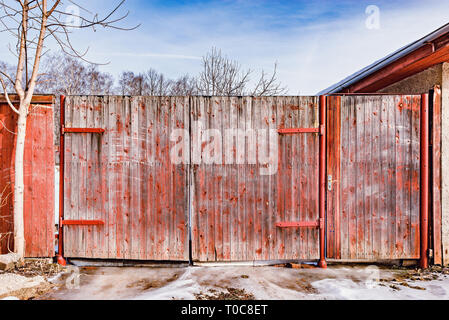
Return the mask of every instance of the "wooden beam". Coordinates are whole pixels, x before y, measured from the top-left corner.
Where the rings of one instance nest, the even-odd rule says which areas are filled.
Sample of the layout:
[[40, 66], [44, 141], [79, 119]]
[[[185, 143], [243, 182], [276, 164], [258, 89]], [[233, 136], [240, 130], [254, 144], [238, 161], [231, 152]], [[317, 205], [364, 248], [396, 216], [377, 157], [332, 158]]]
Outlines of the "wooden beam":
[[276, 223], [276, 227], [281, 228], [298, 228], [302, 227], [311, 228], [316, 228], [320, 227], [320, 225], [319, 221], [314, 221], [316, 222], [310, 221], [301, 221], [299, 222], [280, 222]]
[[63, 220], [61, 224], [62, 225], [73, 226], [80, 225], [84, 226], [95, 225], [104, 225], [105, 223], [104, 221], [100, 220]]
[[[31, 102], [33, 104], [37, 104], [52, 105], [54, 102], [54, 98], [56, 98], [52, 95], [34, 95]], [[12, 103], [16, 104], [20, 102], [20, 100], [18, 96], [14, 94], [10, 94], [9, 97]], [[7, 101], [5, 98], [4, 93], [0, 94], [0, 104], [7, 103]]]
[[317, 128], [289, 128], [287, 129], [278, 129], [278, 133], [281, 134], [289, 134], [306, 133], [319, 133], [321, 129]]
[[105, 131], [105, 129], [99, 128], [63, 128], [62, 131], [63, 135], [65, 133], [104, 133]]

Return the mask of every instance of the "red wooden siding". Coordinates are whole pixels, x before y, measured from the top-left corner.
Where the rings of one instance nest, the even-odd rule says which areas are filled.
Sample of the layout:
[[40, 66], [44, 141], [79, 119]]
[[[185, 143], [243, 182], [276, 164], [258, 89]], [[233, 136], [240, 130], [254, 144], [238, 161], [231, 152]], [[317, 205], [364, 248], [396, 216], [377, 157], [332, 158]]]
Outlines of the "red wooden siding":
[[[54, 214], [54, 138], [53, 111], [52, 105], [53, 97], [41, 97], [41, 99], [34, 98], [33, 102], [42, 104], [34, 106], [27, 122], [27, 134], [24, 159], [25, 190], [24, 217], [25, 239], [26, 244], [25, 253], [27, 257], [53, 257], [55, 240], [54, 233], [55, 229]], [[2, 205], [0, 209], [0, 234], [7, 234], [0, 238], [0, 254], [7, 253], [14, 249], [13, 236], [9, 234], [13, 232], [13, 194], [15, 136], [8, 131], [17, 131], [17, 116], [3, 100], [0, 104], [0, 192], [2, 196]]]
[[[340, 144], [335, 136], [329, 145], [330, 161], [328, 168], [334, 177], [333, 190], [328, 196], [328, 241], [328, 254], [332, 257], [354, 260], [379, 259], [416, 259], [420, 258], [419, 245], [420, 234], [419, 227], [419, 207], [420, 121], [420, 96], [352, 96], [330, 98], [329, 113], [335, 113], [340, 108], [341, 116], [329, 121], [335, 126], [340, 120], [340, 132], [334, 127], [334, 134], [340, 134]], [[333, 238], [335, 243], [341, 242], [338, 247], [331, 243]], [[340, 169], [336, 167], [340, 157]], [[334, 227], [338, 222], [339, 228]]]
[[[192, 252], [194, 260], [205, 261], [244, 261], [288, 259], [319, 259], [319, 241], [317, 228], [280, 228], [275, 225], [279, 222], [317, 222], [319, 217], [318, 204], [318, 170], [319, 164], [318, 133], [297, 133], [278, 136], [279, 150], [279, 165], [277, 173], [272, 175], [260, 175], [261, 164], [249, 164], [246, 158], [232, 164], [206, 164], [193, 165], [193, 182], [191, 186], [192, 202]], [[234, 98], [199, 98], [192, 98], [192, 122], [197, 121], [203, 124], [203, 129], [218, 129], [223, 133], [228, 129], [263, 129], [318, 128], [318, 106], [316, 97], [274, 97], [254, 98], [250, 97]], [[267, 150], [268, 144], [258, 139], [255, 145], [257, 153]], [[244, 156], [248, 155], [250, 146], [246, 144]], [[233, 154], [233, 160], [238, 156]]]
[[105, 133], [65, 133], [65, 165], [64, 220], [103, 220], [105, 225], [72, 225], [64, 226], [64, 256], [69, 257], [145, 260], [188, 260], [188, 229], [187, 166], [183, 164], [175, 165], [170, 162], [170, 132], [176, 128], [188, 128], [189, 116], [189, 98], [149, 97], [67, 97], [65, 128], [105, 128]]
[[434, 264], [442, 264], [442, 224], [441, 226], [442, 218], [442, 212], [441, 185], [442, 181], [441, 170], [441, 145], [442, 141], [441, 128], [441, 88], [438, 86], [433, 89], [433, 97], [431, 126], [431, 140], [432, 154], [431, 179], [432, 183], [431, 190], [432, 199], [431, 204], [432, 212], [431, 210], [433, 224], [432, 225], [433, 243], [432, 245], [434, 253]]

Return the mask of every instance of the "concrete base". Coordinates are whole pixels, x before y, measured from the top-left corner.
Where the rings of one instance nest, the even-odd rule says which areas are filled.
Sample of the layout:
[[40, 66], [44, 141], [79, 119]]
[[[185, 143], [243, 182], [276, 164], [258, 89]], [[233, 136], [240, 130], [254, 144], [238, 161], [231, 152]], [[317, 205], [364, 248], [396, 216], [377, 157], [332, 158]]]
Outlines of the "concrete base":
[[96, 259], [70, 258], [67, 259], [67, 264], [73, 265], [77, 267], [138, 267], [161, 268], [173, 268], [188, 267], [188, 262], [153, 261], [146, 261], [124, 260], [118, 260]]

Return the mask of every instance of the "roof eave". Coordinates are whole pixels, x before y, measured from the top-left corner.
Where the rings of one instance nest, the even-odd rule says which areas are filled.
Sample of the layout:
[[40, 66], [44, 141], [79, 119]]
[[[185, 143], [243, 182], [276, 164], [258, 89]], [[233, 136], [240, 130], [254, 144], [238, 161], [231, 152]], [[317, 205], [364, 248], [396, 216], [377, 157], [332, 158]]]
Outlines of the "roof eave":
[[318, 95], [341, 93], [346, 89], [360, 81], [368, 77], [376, 72], [385, 68], [398, 60], [407, 56], [415, 51], [444, 36], [449, 36], [449, 23], [420, 39], [398, 50], [384, 58], [379, 60], [372, 64], [362, 69], [330, 87], [319, 92]]

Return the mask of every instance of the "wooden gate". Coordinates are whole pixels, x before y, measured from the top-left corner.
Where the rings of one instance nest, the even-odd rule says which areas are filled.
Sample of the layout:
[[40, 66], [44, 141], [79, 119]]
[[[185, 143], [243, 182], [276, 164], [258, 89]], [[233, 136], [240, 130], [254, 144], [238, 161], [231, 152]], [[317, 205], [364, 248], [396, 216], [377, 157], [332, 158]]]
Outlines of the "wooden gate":
[[328, 98], [328, 149], [327, 153], [328, 169], [327, 214], [327, 257], [346, 260], [416, 259], [420, 259], [420, 116], [421, 96], [337, 96]]
[[75, 97], [67, 97], [65, 105], [64, 140], [64, 221], [64, 257], [146, 260], [176, 260], [187, 261], [189, 257], [188, 241], [187, 178], [186, 164], [173, 164], [170, 160], [170, 132], [176, 128], [188, 127], [189, 118], [188, 107], [189, 98], [121, 97]]
[[[420, 146], [420, 96], [327, 96], [327, 182], [324, 171], [319, 172], [320, 148], [324, 148], [324, 125], [320, 127], [318, 97], [69, 97], [66, 102], [64, 128], [64, 184], [64, 256], [69, 257], [142, 260], [217, 261], [320, 260], [320, 243], [324, 244], [324, 224], [326, 228], [327, 258], [348, 260], [420, 259], [420, 244]], [[319, 203], [324, 203], [324, 192], [320, 193], [320, 185], [327, 188], [327, 211], [326, 222]]]
[[[64, 257], [146, 260], [189, 260], [189, 230], [191, 235], [191, 259], [203, 261], [226, 261], [292, 259], [319, 259], [319, 212], [318, 208], [319, 126], [317, 97], [230, 98], [220, 97], [67, 97], [65, 105], [63, 135], [64, 213], [63, 220]], [[187, 148], [182, 152], [172, 152], [180, 146]], [[225, 138], [228, 133], [237, 135], [230, 140]], [[289, 132], [300, 127], [306, 132]], [[219, 148], [213, 152], [210, 147], [211, 143]], [[172, 161], [180, 154], [182, 162]]]
[[[273, 97], [255, 98], [249, 97], [233, 98], [223, 97], [205, 98], [199, 97], [192, 100], [192, 132], [198, 132], [197, 125], [210, 134], [202, 139], [202, 163], [192, 163], [191, 203], [192, 223], [192, 246], [193, 260], [206, 261], [237, 261], [319, 259], [319, 209], [318, 200], [319, 136], [318, 97]], [[212, 145], [223, 150], [213, 164], [204, 163]], [[276, 155], [269, 168], [263, 158], [275, 148]], [[231, 139], [229, 132], [236, 134]], [[214, 139], [222, 139], [215, 144]]]

